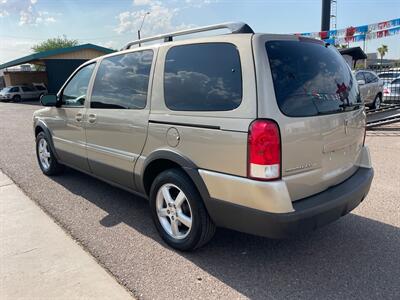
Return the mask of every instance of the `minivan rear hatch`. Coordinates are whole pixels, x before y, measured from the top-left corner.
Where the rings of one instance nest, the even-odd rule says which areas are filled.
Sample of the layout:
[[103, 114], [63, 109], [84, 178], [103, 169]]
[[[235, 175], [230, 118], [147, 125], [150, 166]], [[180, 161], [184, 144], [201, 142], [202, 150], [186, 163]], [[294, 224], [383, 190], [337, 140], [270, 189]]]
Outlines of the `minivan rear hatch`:
[[[281, 171], [282, 177], [286, 183], [293, 201], [303, 198], [322, 191], [343, 181], [352, 175], [358, 169], [357, 165], [364, 138], [365, 128], [365, 113], [358, 87], [349, 67], [344, 59], [334, 47], [317, 40], [299, 37], [294, 37], [288, 40], [269, 40], [264, 43], [264, 48], [267, 54], [271, 81], [274, 89], [275, 99], [269, 97], [258, 101], [271, 101], [265, 108], [264, 114], [278, 122], [281, 133], [282, 154]], [[274, 106], [279, 108], [275, 114], [271, 115]]]

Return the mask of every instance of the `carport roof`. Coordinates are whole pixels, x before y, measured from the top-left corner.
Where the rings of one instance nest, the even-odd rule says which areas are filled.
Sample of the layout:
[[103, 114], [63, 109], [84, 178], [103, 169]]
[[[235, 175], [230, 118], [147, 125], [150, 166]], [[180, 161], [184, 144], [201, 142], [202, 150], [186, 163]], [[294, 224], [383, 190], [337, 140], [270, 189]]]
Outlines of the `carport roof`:
[[114, 50], [92, 44], [84, 44], [81, 45], [65, 48], [56, 49], [32, 54], [27, 56], [22, 57], [0, 65], [0, 70], [3, 69], [27, 63], [32, 63], [32, 62], [47, 58], [55, 55], [78, 51], [84, 49], [90, 49], [97, 50], [103, 52], [107, 54], [114, 52]]
[[349, 48], [339, 49], [339, 52], [343, 55], [349, 55], [354, 59], [352, 60], [367, 59], [367, 56], [363, 50], [359, 47], [351, 47], [353, 48]]

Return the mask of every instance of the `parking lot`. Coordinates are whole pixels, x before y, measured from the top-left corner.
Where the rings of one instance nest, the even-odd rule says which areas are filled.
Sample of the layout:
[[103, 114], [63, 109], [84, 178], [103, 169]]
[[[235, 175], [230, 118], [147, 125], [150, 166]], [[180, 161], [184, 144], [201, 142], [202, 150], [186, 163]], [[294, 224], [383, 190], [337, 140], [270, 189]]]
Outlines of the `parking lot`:
[[368, 134], [366, 142], [370, 147], [375, 176], [369, 195], [355, 211], [336, 222], [310, 234], [289, 240], [271, 240], [220, 229], [210, 244], [194, 253], [180, 253], [169, 248], [162, 242], [153, 226], [145, 200], [71, 169], [67, 170], [62, 176], [50, 178], [43, 175], [37, 165], [32, 127], [32, 112], [41, 107], [31, 102], [16, 103], [0, 103], [0, 169], [14, 180], [30, 198], [37, 202], [49, 215], [90, 253], [123, 285], [139, 298], [256, 298], [312, 298], [316, 299], [351, 298], [372, 298], [399, 299], [400, 295], [400, 143], [400, 124], [385, 130], [376, 130]]

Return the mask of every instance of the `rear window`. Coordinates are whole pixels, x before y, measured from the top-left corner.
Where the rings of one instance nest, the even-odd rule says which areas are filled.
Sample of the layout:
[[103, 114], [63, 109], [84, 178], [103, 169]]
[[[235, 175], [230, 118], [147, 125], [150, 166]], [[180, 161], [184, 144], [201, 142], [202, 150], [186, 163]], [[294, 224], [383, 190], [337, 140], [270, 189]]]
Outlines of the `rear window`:
[[398, 73], [390, 72], [386, 72], [388, 73], [382, 73], [378, 74], [378, 77], [384, 79], [389, 78], [389, 79], [398, 77], [400, 76], [400, 72]]
[[272, 41], [266, 43], [266, 49], [268, 56], [273, 79], [276, 98], [279, 107], [285, 115], [293, 117], [304, 117], [321, 115], [326, 114], [339, 113], [348, 110], [358, 109], [362, 102], [359, 93], [358, 87], [355, 83], [354, 78], [345, 60], [333, 46], [326, 46], [319, 43], [304, 41]]
[[164, 91], [165, 103], [169, 109], [179, 111], [223, 111], [232, 110], [236, 108], [240, 105], [242, 97], [242, 77], [239, 53], [235, 45], [227, 43], [205, 43], [171, 47], [167, 54], [165, 63], [164, 86]]

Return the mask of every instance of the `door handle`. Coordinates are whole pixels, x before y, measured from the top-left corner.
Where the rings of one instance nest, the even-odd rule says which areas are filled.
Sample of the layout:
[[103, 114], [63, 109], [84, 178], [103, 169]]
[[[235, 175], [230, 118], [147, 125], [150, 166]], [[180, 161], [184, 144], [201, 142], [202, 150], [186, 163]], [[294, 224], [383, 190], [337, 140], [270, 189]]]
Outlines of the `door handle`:
[[95, 123], [96, 121], [96, 115], [94, 114], [89, 114], [88, 117], [88, 122], [91, 123]]
[[83, 114], [81, 113], [77, 113], [75, 117], [75, 119], [77, 122], [81, 122], [83, 117]]

